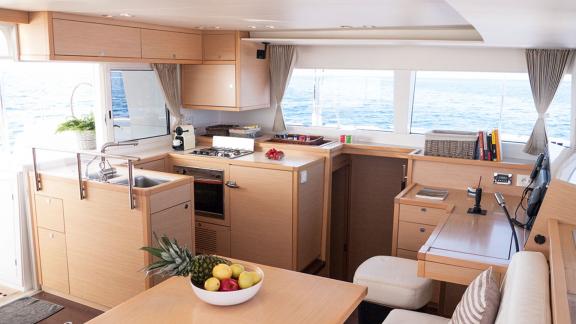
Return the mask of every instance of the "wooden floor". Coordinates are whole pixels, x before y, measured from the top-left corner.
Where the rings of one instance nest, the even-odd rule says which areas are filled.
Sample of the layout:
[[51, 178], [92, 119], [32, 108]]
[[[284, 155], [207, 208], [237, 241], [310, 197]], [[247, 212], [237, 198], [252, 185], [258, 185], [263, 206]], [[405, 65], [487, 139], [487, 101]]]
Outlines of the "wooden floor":
[[72, 301], [49, 294], [44, 292], [40, 292], [32, 297], [58, 304], [64, 307], [62, 310], [42, 321], [37, 323], [44, 324], [62, 324], [66, 323], [77, 324], [84, 323], [97, 316], [103, 313], [103, 312]]

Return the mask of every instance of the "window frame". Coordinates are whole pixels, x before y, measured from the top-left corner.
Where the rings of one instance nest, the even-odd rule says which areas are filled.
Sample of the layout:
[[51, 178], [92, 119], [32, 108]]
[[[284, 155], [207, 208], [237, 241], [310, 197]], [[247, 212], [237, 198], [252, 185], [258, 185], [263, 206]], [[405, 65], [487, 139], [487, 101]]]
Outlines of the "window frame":
[[[98, 147], [107, 142], [116, 142], [114, 133], [113, 120], [111, 113], [112, 103], [111, 87], [110, 72], [117, 70], [140, 71], [153, 71], [152, 67], [148, 64], [138, 63], [109, 63], [105, 64], [101, 64], [100, 75], [101, 100], [105, 104], [99, 105], [101, 111], [96, 114], [101, 117], [96, 119], [96, 126], [98, 139]], [[167, 134], [137, 139], [130, 140], [139, 142], [139, 151], [145, 147], [149, 147], [167, 145], [172, 141], [171, 116], [167, 108], [165, 106], [167, 115]], [[98, 132], [99, 128], [102, 131]]]

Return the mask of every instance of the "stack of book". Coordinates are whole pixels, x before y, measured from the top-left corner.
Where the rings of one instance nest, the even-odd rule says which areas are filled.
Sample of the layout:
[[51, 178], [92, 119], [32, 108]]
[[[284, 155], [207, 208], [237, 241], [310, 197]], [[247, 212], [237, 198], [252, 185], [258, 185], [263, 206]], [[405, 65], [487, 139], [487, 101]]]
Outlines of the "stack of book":
[[479, 160], [496, 161], [502, 161], [502, 148], [501, 143], [500, 134], [498, 128], [491, 131], [478, 131], [478, 138], [475, 155], [475, 159]]

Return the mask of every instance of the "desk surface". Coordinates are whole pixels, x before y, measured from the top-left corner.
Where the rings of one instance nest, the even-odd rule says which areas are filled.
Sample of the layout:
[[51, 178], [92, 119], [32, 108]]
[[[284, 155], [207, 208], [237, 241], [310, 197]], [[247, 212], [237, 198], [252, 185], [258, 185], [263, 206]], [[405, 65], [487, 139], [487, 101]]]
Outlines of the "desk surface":
[[193, 292], [188, 279], [180, 277], [172, 278], [140, 294], [110, 310], [89, 322], [90, 324], [113, 323], [137, 323], [141, 324], [156, 323], [287, 323], [343, 323], [367, 294], [367, 288], [349, 283], [267, 266], [260, 266], [265, 274], [264, 283], [258, 295], [244, 304], [222, 307], [209, 305], [198, 299]]
[[[446, 210], [446, 215], [442, 218], [429, 238], [418, 252], [419, 270], [419, 275], [438, 280], [462, 284], [468, 284], [478, 273], [491, 266], [499, 273], [504, 274], [511, 256], [514, 252], [511, 229], [504, 213], [498, 205], [492, 193], [484, 193], [481, 206], [488, 211], [486, 215], [471, 215], [467, 213], [468, 208], [473, 206], [474, 198], [467, 195], [465, 190], [449, 190], [449, 194], [445, 201], [433, 201], [414, 197], [423, 186], [416, 185], [399, 198], [400, 202], [406, 204], [425, 205]], [[509, 211], [513, 214], [520, 197], [510, 196], [505, 196]], [[517, 231], [521, 247], [524, 241], [525, 233]]]

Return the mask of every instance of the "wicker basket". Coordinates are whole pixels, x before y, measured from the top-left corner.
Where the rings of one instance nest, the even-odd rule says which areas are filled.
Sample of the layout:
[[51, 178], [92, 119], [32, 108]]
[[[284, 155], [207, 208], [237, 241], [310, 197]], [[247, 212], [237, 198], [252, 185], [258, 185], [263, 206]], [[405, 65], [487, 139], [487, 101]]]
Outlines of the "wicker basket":
[[476, 132], [452, 131], [434, 130], [426, 133], [425, 136], [425, 155], [467, 159], [474, 159], [476, 145], [478, 136]]

